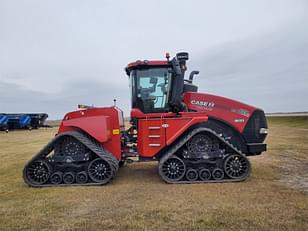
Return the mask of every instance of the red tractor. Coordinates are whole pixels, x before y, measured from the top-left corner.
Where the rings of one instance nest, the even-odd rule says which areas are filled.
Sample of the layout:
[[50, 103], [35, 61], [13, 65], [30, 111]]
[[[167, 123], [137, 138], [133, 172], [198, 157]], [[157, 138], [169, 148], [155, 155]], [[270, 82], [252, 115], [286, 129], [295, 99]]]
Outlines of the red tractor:
[[125, 69], [130, 81], [131, 102], [132, 106], [130, 118], [131, 127], [126, 130], [124, 124], [123, 112], [116, 106], [108, 107], [88, 107], [66, 114], [62, 121], [57, 134], [53, 140], [48, 144], [26, 164], [23, 173], [24, 180], [28, 185], [36, 187], [63, 185], [104, 185], [111, 181], [115, 176], [119, 168], [129, 159], [137, 156], [139, 161], [148, 160], [158, 161], [158, 173], [163, 180], [168, 183], [230, 182], [245, 180], [250, 174], [251, 166], [247, 156], [258, 155], [267, 150], [264, 143], [267, 133], [267, 122], [263, 110], [227, 98], [198, 92], [198, 87], [193, 84], [193, 78], [198, 71], [191, 72], [188, 79], [184, 78], [188, 53], [178, 53], [171, 61], [166, 55], [166, 60], [158, 61], [137, 61], [129, 64]]

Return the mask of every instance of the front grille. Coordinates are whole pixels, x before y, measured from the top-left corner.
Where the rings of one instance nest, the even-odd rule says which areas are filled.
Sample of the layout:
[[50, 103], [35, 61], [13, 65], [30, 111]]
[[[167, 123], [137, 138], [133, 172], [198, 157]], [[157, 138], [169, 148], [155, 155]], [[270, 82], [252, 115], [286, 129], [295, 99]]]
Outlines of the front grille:
[[252, 115], [248, 121], [245, 128], [243, 132], [243, 135], [247, 143], [262, 143], [265, 139], [267, 134], [261, 134], [260, 131], [261, 128], [268, 128], [266, 118], [264, 112], [261, 110], [256, 110]]

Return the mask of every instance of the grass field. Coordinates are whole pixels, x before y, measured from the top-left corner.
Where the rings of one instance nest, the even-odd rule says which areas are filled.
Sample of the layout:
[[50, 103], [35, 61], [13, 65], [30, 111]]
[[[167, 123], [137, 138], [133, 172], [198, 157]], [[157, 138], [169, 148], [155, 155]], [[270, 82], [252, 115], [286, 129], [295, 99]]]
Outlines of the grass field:
[[163, 182], [157, 174], [157, 163], [135, 163], [127, 165], [121, 169], [115, 179], [108, 186], [92, 187], [66, 187], [37, 189], [26, 186], [23, 182], [21, 174], [24, 163], [54, 136], [57, 128], [28, 131], [17, 131], [0, 134], [0, 230], [293, 230], [308, 230], [308, 117], [269, 118], [270, 133], [267, 139], [268, 151], [263, 155], [250, 158], [252, 165], [252, 175], [246, 182], [233, 183], [182, 185], [170, 185]]

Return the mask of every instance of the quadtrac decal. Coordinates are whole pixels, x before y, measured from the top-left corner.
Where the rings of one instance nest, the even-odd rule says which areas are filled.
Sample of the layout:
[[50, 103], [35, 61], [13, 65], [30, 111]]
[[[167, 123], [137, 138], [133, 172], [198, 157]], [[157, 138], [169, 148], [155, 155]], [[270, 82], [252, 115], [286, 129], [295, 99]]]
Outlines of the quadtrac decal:
[[231, 112], [234, 112], [238, 114], [242, 115], [246, 117], [249, 117], [250, 115], [248, 111], [244, 109], [231, 109]]

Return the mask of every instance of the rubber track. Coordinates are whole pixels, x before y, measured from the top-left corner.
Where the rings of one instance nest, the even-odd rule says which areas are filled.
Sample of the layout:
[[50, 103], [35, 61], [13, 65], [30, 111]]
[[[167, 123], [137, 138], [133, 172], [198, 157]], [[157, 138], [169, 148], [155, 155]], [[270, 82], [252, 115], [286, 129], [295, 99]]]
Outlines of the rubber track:
[[[250, 173], [245, 177], [244, 178], [236, 179], [230, 179], [214, 180], [200, 181], [202, 180], [189, 181], [185, 180], [181, 181], [170, 181], [162, 176], [162, 167], [163, 163], [185, 144], [188, 141], [195, 135], [198, 133], [203, 132], [207, 132], [212, 134], [213, 135], [222, 142], [228, 147], [233, 150], [234, 153], [241, 155], [246, 157], [243, 153], [232, 144], [230, 143], [214, 131], [208, 128], [201, 127], [193, 130], [186, 135], [181, 139], [176, 142], [165, 154], [160, 160], [159, 163], [159, 174], [164, 181], [168, 183], [175, 184], [182, 184], [203, 183], [213, 183], [234, 182], [238, 182], [243, 181], [249, 177]], [[248, 158], [247, 161], [249, 162]]]
[[62, 133], [58, 135], [52, 140], [42, 149], [29, 161], [27, 163], [24, 168], [23, 173], [23, 178], [26, 184], [30, 186], [35, 187], [65, 186], [98, 185], [103, 185], [103, 183], [89, 182], [91, 183], [79, 184], [74, 183], [72, 184], [45, 184], [39, 185], [33, 184], [27, 180], [26, 175], [26, 170], [29, 165], [30, 164], [35, 161], [40, 159], [44, 159], [54, 148], [54, 146], [61, 138], [65, 136], [69, 136], [73, 137], [83, 144], [84, 145], [99, 157], [107, 162], [111, 165], [113, 172], [113, 176], [111, 179], [114, 177], [119, 168], [118, 161], [115, 157], [101, 146], [96, 140], [89, 136], [80, 132], [76, 131], [71, 131], [63, 133]]

